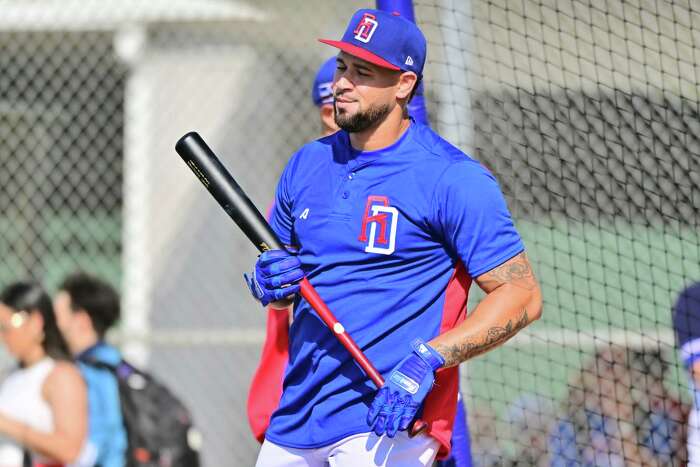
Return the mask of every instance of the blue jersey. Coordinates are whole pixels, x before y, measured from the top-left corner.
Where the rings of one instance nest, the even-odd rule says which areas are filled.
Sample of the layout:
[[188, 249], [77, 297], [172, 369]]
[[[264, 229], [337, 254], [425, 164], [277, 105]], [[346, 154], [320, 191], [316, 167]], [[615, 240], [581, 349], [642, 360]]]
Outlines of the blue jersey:
[[[379, 372], [385, 376], [410, 350], [409, 344], [416, 336], [428, 341], [458, 323], [464, 313], [470, 277], [478, 277], [524, 250], [496, 180], [486, 169], [425, 126], [413, 122], [396, 143], [382, 150], [363, 152], [352, 149], [345, 130], [306, 145], [292, 157], [280, 178], [270, 224], [284, 243], [297, 247], [306, 276]], [[285, 374], [283, 395], [265, 436], [276, 444], [297, 448], [312, 448], [327, 445], [353, 434], [369, 432], [365, 415], [377, 389], [304, 299], [297, 298], [290, 333], [289, 363]], [[431, 433], [443, 444], [449, 444], [449, 434], [439, 433], [441, 427], [451, 428], [456, 405], [457, 379], [456, 367], [444, 372], [450, 378], [440, 385], [440, 375], [424, 406], [423, 418], [431, 424]], [[432, 418], [430, 411], [444, 412]], [[429, 398], [443, 397], [434, 403]]]

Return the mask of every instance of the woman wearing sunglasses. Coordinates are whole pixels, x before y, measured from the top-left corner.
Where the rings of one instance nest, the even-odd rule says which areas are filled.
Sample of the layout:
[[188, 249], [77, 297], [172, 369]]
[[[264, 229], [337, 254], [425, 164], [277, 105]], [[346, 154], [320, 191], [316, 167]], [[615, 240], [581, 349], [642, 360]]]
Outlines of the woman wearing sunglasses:
[[15, 442], [30, 454], [32, 467], [58, 467], [70, 465], [91, 465], [84, 462], [90, 454], [81, 452], [85, 442], [87, 429], [87, 399], [85, 385], [78, 370], [70, 361], [66, 345], [57, 328], [51, 300], [40, 286], [32, 282], [16, 282], [5, 288], [0, 294], [0, 335], [8, 352], [18, 360], [18, 367], [5, 378], [0, 387], [0, 435]]

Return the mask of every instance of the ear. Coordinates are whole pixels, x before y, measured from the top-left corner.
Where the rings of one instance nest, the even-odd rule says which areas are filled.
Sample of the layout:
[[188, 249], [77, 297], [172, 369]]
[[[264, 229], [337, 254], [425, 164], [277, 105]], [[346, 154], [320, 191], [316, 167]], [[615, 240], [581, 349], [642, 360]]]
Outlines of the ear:
[[413, 89], [416, 84], [417, 84], [418, 78], [416, 74], [412, 72], [402, 72], [399, 78], [397, 94], [397, 99], [406, 99], [410, 96]]

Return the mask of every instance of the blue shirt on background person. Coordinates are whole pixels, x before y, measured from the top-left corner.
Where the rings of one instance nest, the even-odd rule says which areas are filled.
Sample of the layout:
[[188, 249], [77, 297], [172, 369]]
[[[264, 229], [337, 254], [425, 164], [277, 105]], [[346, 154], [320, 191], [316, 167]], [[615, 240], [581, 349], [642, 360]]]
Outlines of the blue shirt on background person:
[[99, 343], [79, 354], [76, 359], [81, 372], [86, 382], [88, 391], [89, 425], [89, 441], [97, 451], [97, 465], [101, 467], [123, 467], [125, 463], [125, 454], [127, 446], [127, 437], [121, 412], [118, 383], [115, 377], [109, 370], [97, 367], [84, 361], [94, 360], [106, 364], [116, 366], [121, 360], [121, 354], [116, 348], [104, 342]]
[[95, 276], [79, 272], [66, 277], [60, 285], [54, 299], [54, 311], [58, 327], [86, 382], [88, 397], [88, 444], [96, 454], [96, 467], [123, 467], [126, 463], [127, 437], [122, 415], [118, 383], [116, 377], [110, 369], [97, 367], [94, 363], [115, 366], [121, 361], [121, 354], [117, 349], [105, 342], [105, 334], [120, 318], [120, 298], [115, 289], [107, 282]]

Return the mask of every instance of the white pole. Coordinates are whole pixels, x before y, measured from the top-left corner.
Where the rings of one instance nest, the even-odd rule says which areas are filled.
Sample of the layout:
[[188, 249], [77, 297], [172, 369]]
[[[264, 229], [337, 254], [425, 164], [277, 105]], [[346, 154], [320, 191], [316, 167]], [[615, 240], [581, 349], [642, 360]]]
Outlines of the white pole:
[[150, 326], [149, 319], [151, 290], [153, 286], [149, 250], [148, 221], [150, 217], [149, 208], [149, 180], [151, 180], [151, 168], [148, 150], [150, 146], [150, 89], [144, 74], [139, 72], [139, 66], [147, 43], [146, 32], [143, 25], [125, 27], [115, 33], [115, 49], [120, 58], [129, 65], [130, 69], [126, 85], [124, 101], [124, 126], [123, 205], [122, 268], [123, 272], [122, 291], [122, 326], [121, 333], [124, 337], [122, 348], [125, 357], [136, 365], [145, 366], [149, 358], [149, 345], [147, 340], [140, 338], [149, 334]]

